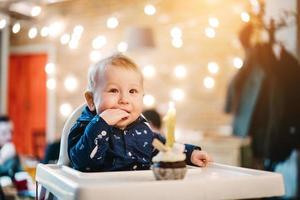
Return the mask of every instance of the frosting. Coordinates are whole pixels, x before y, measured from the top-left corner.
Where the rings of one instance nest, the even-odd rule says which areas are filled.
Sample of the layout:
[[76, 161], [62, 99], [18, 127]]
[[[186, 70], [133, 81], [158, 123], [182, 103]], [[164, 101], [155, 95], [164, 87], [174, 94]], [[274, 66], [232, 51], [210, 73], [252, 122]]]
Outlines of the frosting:
[[164, 152], [160, 151], [155, 157], [153, 157], [152, 161], [155, 162], [174, 162], [181, 161], [185, 160], [186, 156], [184, 153], [183, 154], [185, 148], [183, 144], [174, 143], [173, 148], [168, 150], [169, 151]]

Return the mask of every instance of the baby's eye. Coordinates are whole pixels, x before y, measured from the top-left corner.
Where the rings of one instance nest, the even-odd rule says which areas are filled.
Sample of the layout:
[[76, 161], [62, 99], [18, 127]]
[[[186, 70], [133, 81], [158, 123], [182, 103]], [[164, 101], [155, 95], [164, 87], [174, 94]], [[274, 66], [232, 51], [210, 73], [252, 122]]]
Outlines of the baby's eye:
[[136, 89], [130, 89], [129, 93], [134, 94], [138, 93], [138, 90]]
[[118, 93], [118, 89], [114, 88], [110, 89], [107, 91], [110, 93]]

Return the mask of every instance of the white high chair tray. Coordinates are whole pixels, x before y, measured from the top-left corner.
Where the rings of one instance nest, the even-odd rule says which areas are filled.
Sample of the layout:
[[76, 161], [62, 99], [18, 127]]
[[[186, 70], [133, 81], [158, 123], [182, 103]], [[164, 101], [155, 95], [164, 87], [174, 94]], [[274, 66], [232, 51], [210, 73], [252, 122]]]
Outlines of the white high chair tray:
[[36, 181], [60, 199], [67, 200], [93, 200], [103, 199], [107, 200], [122, 199], [131, 199], [129, 200], [140, 199], [146, 200], [155, 199], [189, 200], [196, 199], [232, 199], [255, 198], [263, 197], [280, 196], [284, 194], [284, 185], [282, 176], [280, 174], [263, 171], [212, 163], [207, 168], [189, 168], [186, 175], [185, 179], [181, 180], [161, 181], [156, 181], [151, 170], [139, 171], [116, 172], [83, 173], [66, 166], [50, 165], [39, 164], [37, 168]]

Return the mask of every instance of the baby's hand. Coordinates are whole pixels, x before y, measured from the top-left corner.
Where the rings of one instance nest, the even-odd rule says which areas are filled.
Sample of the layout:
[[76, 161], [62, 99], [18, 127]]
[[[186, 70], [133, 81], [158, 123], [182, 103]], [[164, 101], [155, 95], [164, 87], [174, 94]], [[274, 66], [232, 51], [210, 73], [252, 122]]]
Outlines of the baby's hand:
[[100, 117], [102, 117], [106, 123], [112, 126], [116, 124], [123, 119], [129, 117], [130, 114], [123, 110], [119, 109], [106, 109], [108, 110], [104, 110], [101, 114], [100, 112]]
[[207, 152], [198, 150], [194, 150], [192, 153], [191, 158], [191, 162], [196, 165], [202, 167], [203, 167], [207, 166], [208, 162], [211, 162], [212, 160], [210, 156], [209, 156]]

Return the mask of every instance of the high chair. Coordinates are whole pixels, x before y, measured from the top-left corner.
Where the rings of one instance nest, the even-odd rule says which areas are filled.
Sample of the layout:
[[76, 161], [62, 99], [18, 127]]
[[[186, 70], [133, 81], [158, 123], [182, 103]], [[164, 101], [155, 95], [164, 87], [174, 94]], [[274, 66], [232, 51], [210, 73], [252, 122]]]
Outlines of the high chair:
[[75, 109], [68, 118], [65, 123], [62, 131], [61, 138], [60, 149], [59, 158], [57, 162], [57, 165], [68, 165], [69, 163], [69, 159], [67, 149], [68, 141], [68, 137], [70, 130], [75, 123], [78, 118], [84, 109], [86, 105], [87, 104], [82, 104]]
[[[40, 192], [36, 191], [38, 200], [43, 199], [51, 200], [55, 199], [72, 200], [89, 200], [108, 199], [112, 200], [125, 199], [137, 200], [142, 199], [146, 200], [155, 199], [170, 199], [177, 200], [187, 199], [191, 200], [198, 199], [246, 199], [267, 197], [280, 196], [284, 195], [284, 182], [281, 174], [244, 168], [216, 163], [211, 163], [207, 168], [187, 168], [187, 175], [183, 181], [178, 180], [160, 181], [156, 181], [151, 170], [130, 171], [89, 173], [78, 171], [69, 167], [69, 159], [67, 151], [67, 142], [69, 131], [84, 108], [85, 103], [76, 109], [69, 117], [64, 126], [62, 133], [59, 159], [57, 164], [40, 164], [37, 166], [36, 181], [36, 185], [41, 187]], [[235, 188], [241, 188], [244, 190], [238, 190]]]
[[[64, 166], [62, 165], [68, 166], [70, 161], [69, 160], [67, 149], [68, 147], [68, 137], [70, 130], [75, 123], [78, 118], [84, 109], [86, 105], [85, 103], [76, 108], [69, 116], [66, 121], [63, 128], [61, 136], [60, 149], [59, 156], [58, 160], [56, 164], [58, 166]], [[36, 195], [37, 199], [45, 199], [45, 198], [47, 191], [42, 186], [40, 192], [38, 192], [38, 174], [37, 172], [36, 178]], [[46, 164], [39, 163], [37, 167], [37, 171], [38, 171], [41, 166]], [[48, 197], [47, 199], [52, 199]]]

